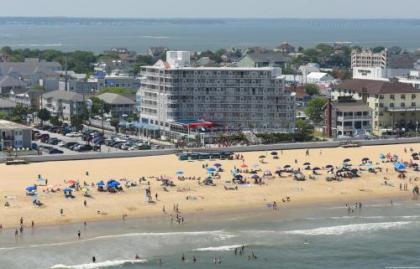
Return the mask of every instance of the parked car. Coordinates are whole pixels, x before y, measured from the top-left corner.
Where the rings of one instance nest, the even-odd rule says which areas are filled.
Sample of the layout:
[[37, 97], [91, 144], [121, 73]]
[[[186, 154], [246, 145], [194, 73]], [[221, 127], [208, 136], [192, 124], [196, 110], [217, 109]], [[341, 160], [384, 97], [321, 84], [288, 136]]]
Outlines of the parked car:
[[38, 137], [39, 140], [41, 140], [41, 142], [46, 143], [49, 139], [50, 138], [49, 134], [43, 133], [44, 134], [40, 134]]
[[63, 145], [64, 148], [68, 148], [69, 149], [75, 145], [79, 145], [78, 144], [77, 142], [68, 142]]
[[57, 138], [49, 138], [47, 142], [48, 142], [48, 144], [54, 145], [58, 145], [59, 142], [61, 142], [61, 140]]
[[81, 152], [85, 152], [90, 151], [94, 148], [90, 145], [86, 144], [85, 145], [81, 145], [74, 149], [76, 151]]
[[63, 154], [63, 151], [55, 148], [53, 148], [49, 150], [49, 154]]
[[83, 135], [81, 133], [77, 132], [72, 132], [65, 134], [65, 136], [70, 137], [80, 137]]

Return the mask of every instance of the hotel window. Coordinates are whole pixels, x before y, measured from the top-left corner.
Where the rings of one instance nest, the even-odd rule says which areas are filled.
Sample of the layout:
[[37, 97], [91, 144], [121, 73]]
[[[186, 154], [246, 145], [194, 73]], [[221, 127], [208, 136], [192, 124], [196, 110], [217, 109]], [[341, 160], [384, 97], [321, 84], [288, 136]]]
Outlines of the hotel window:
[[401, 103], [401, 107], [405, 107], [405, 103]]
[[412, 102], [411, 105], [411, 107], [416, 107], [416, 103], [414, 102]]
[[384, 99], [384, 95], [379, 95], [379, 99]]
[[395, 96], [394, 95], [390, 95], [390, 99], [394, 100], [395, 98]]
[[412, 94], [411, 97], [413, 100], [416, 99], [416, 94]]
[[394, 107], [394, 103], [390, 103], [390, 107], [393, 108]]
[[401, 97], [401, 99], [405, 99], [405, 94], [402, 94]]

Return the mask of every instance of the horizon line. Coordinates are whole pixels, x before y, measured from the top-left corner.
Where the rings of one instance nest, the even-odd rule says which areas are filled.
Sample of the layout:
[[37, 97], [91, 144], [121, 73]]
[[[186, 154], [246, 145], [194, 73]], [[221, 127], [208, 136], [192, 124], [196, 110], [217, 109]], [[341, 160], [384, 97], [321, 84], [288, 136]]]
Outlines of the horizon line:
[[242, 20], [280, 20], [284, 19], [293, 20], [420, 20], [420, 18], [412, 18], [390, 17], [342, 17], [338, 18], [334, 17], [110, 17], [88, 16], [45, 16], [5, 15], [0, 15], [0, 18], [19, 18], [26, 19], [24, 18], [37, 19], [55, 19], [102, 19], [106, 20], [107, 19], [111, 20], [115, 19], [130, 20], [142, 19], [149, 20], [188, 20], [219, 20], [223, 19]]

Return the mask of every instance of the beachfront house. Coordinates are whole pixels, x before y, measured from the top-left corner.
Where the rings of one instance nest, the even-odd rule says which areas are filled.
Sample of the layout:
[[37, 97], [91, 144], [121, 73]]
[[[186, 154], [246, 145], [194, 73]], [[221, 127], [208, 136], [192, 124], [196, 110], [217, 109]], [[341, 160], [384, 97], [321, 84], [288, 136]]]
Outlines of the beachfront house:
[[52, 115], [61, 117], [64, 120], [70, 120], [71, 116], [76, 114], [80, 112], [85, 103], [84, 98], [82, 95], [75, 92], [58, 90], [49, 92], [42, 95], [42, 108], [49, 110]]
[[366, 104], [372, 109], [372, 132], [377, 135], [399, 131], [419, 130], [420, 118], [420, 93], [412, 85], [398, 82], [394, 82], [367, 80], [362, 80], [355, 79], [351, 80], [347, 80], [331, 89], [331, 96], [332, 100], [337, 100], [341, 97], [345, 96], [349, 96]]
[[125, 115], [125, 116], [129, 116], [136, 112], [136, 102], [133, 100], [125, 96], [117, 94], [111, 93], [104, 93], [97, 96], [98, 99], [102, 100], [102, 101], [110, 106], [110, 112], [113, 117], [119, 118]]
[[370, 135], [372, 131], [372, 109], [366, 104], [361, 101], [356, 101], [350, 97], [340, 98], [334, 102], [328, 101], [324, 108], [324, 133], [329, 137], [355, 137], [359, 136]]
[[32, 132], [31, 128], [23, 125], [8, 121], [4, 120], [0, 120], [0, 150], [3, 151], [8, 149], [21, 148], [31, 148], [32, 140]]

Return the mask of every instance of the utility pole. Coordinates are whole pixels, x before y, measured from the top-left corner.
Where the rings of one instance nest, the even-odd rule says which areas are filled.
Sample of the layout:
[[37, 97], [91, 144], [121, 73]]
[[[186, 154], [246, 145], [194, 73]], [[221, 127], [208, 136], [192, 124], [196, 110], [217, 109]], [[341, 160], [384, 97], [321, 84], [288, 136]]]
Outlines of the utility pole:
[[68, 69], [67, 56], [65, 56], [65, 91], [68, 91]]

